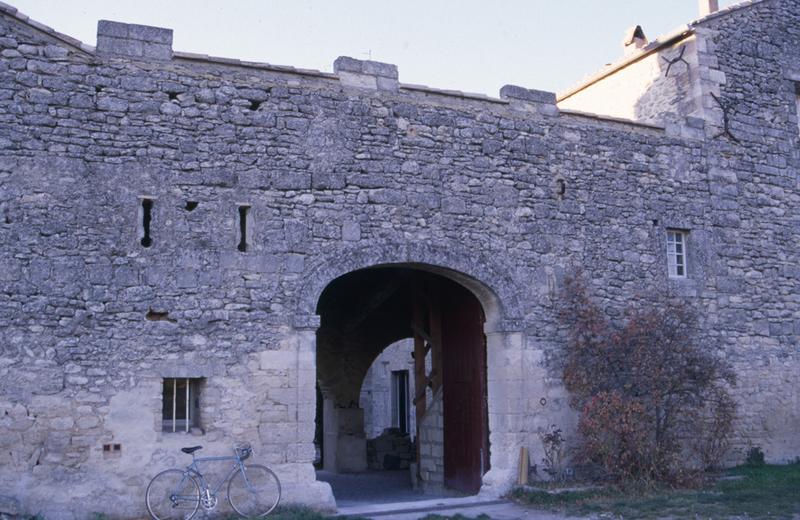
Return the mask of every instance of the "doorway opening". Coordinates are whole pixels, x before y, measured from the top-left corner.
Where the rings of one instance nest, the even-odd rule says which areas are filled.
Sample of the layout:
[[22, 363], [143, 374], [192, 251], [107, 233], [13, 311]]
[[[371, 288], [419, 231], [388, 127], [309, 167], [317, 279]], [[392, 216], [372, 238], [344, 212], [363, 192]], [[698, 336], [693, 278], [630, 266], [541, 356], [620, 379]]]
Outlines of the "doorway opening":
[[[341, 486], [337, 494], [337, 482], [351, 481], [362, 473], [375, 482], [387, 476], [376, 472], [395, 472], [397, 486], [429, 495], [478, 493], [484, 475], [490, 467], [487, 399], [485, 317], [481, 303], [472, 292], [439, 270], [427, 270], [425, 266], [389, 265], [352, 271], [330, 282], [320, 296], [316, 309], [321, 321], [317, 334], [317, 377], [322, 407], [317, 416], [318, 443], [321, 451], [321, 472], [317, 477], [331, 482], [338, 502], [349, 493]], [[377, 502], [375, 496], [363, 499]]]
[[409, 470], [416, 461], [416, 414], [412, 401], [414, 397], [414, 343], [412, 337], [390, 344], [373, 362], [362, 382], [359, 399], [359, 406], [364, 412], [364, 426], [367, 448], [367, 465], [370, 470]]

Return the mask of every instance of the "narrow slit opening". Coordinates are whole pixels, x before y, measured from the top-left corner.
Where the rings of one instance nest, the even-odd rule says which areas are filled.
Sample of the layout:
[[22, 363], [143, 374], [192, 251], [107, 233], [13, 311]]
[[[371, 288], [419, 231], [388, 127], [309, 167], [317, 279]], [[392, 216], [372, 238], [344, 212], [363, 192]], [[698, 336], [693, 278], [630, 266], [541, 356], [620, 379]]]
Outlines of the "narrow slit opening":
[[143, 235], [140, 242], [143, 247], [148, 248], [152, 246], [153, 241], [151, 237], [151, 224], [152, 216], [153, 200], [145, 198], [141, 201], [142, 207], [142, 231]]
[[247, 217], [250, 207], [250, 206], [243, 205], [238, 207], [239, 221], [239, 241], [237, 249], [242, 252], [246, 252], [248, 248], [247, 235]]
[[256, 100], [251, 100], [250, 109], [253, 111], [255, 111], [259, 109], [261, 105], [261, 102]]
[[169, 316], [169, 312], [163, 311], [156, 311], [149, 309], [144, 318], [148, 321], [165, 321], [171, 323], [176, 323], [177, 321]]

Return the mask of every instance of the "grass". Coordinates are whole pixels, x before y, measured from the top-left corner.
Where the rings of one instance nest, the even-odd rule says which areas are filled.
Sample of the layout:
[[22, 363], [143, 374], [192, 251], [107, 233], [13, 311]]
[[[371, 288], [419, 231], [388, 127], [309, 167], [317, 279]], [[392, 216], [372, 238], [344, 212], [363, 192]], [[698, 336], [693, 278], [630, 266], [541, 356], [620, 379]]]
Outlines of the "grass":
[[[330, 520], [334, 518], [305, 507], [295, 506], [287, 506], [289, 507], [279, 508], [268, 516], [268, 520]], [[482, 514], [475, 518], [457, 514], [453, 516], [445, 516], [433, 514], [429, 514], [420, 520], [492, 520], [486, 515]], [[369, 520], [365, 518], [349, 516], [345, 520]]]
[[297, 506], [287, 506], [285, 507], [279, 507], [268, 516], [272, 520], [325, 520], [328, 516], [313, 510], [309, 508]]
[[433, 514], [429, 514], [420, 520], [491, 520], [489, 516], [484, 514], [481, 514], [476, 517], [469, 517], [458, 514], [451, 516], [445, 516]]
[[[334, 518], [333, 516], [318, 512], [310, 508], [301, 506], [280, 506], [267, 516], [268, 520], [328, 520]], [[346, 520], [369, 520], [365, 518], [353, 516], [349, 516]], [[233, 517], [232, 520], [239, 517]]]
[[734, 479], [720, 479], [714, 486], [701, 490], [657, 490], [641, 494], [627, 493], [614, 489], [605, 489], [556, 493], [517, 489], [511, 496], [520, 503], [576, 515], [586, 515], [606, 512], [628, 519], [683, 518], [709, 518], [718, 519], [736, 516], [747, 516], [754, 519], [789, 519], [800, 513], [800, 462], [788, 465], [767, 465], [756, 467], [743, 466], [728, 471], [726, 475]]

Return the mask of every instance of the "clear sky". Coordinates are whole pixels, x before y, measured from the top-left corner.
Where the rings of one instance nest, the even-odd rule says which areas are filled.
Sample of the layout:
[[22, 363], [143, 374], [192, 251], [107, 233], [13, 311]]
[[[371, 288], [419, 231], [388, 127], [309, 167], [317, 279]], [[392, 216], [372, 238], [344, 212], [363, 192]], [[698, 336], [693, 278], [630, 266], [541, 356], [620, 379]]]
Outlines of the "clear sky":
[[[30, 17], [89, 44], [96, 45], [96, 20], [103, 19], [174, 28], [174, 50], [329, 71], [335, 58], [342, 55], [393, 63], [399, 66], [400, 81], [497, 96], [501, 85], [512, 84], [543, 90], [562, 91], [622, 55], [622, 39], [626, 28], [639, 23], [651, 40], [698, 17], [698, 0], [227, 0], [4, 0]], [[736, 4], [737, 0], [720, 0], [720, 8]]]

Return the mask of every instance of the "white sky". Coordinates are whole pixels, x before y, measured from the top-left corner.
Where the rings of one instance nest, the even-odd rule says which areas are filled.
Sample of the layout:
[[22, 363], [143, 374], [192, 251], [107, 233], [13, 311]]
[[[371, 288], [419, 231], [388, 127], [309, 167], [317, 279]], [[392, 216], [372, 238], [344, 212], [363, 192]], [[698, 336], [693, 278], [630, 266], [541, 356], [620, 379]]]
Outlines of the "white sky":
[[[344, 55], [398, 64], [401, 82], [496, 95], [503, 84], [514, 84], [542, 90], [561, 91], [622, 55], [621, 41], [626, 28], [639, 23], [651, 40], [698, 17], [698, 0], [280, 0], [4, 0], [30, 17], [94, 46], [97, 20], [103, 19], [173, 28], [175, 50], [329, 71], [336, 56]], [[737, 1], [720, 0], [721, 9]]]

